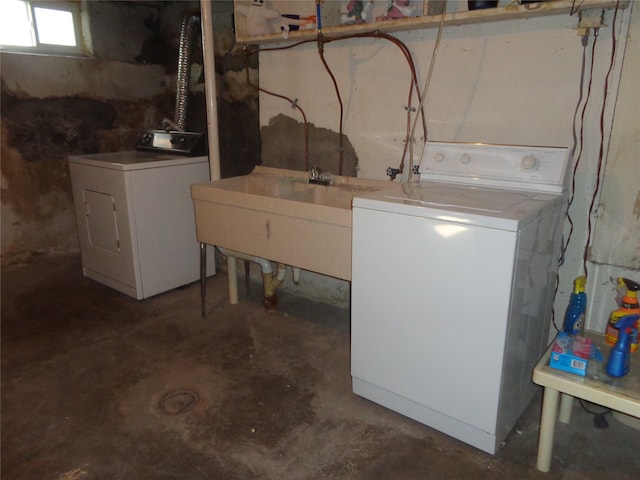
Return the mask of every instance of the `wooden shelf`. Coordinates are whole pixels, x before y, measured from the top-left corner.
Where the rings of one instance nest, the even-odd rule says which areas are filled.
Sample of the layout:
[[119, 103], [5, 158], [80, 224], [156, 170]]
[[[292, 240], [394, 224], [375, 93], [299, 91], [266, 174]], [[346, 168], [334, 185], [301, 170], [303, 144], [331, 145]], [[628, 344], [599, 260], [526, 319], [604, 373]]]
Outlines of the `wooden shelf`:
[[[508, 20], [532, 18], [554, 15], [568, 14], [582, 10], [601, 9], [606, 10], [616, 8], [617, 0], [552, 0], [520, 5], [516, 4], [509, 6], [470, 11], [457, 12], [445, 14], [444, 26], [453, 26], [492, 22]], [[441, 21], [441, 15], [427, 15], [393, 20], [352, 25], [329, 26], [323, 29], [323, 36], [337, 36], [377, 31], [389, 33], [394, 32], [438, 27]], [[302, 40], [316, 39], [317, 35], [317, 29], [290, 32], [286, 40], [281, 34], [271, 34], [250, 36], [246, 35], [236, 34], [237, 43], [261, 44], [265, 43], [286, 42], [290, 43]], [[619, 9], [627, 9], [631, 0], [619, 0]], [[576, 14], [576, 23], [578, 18]]]

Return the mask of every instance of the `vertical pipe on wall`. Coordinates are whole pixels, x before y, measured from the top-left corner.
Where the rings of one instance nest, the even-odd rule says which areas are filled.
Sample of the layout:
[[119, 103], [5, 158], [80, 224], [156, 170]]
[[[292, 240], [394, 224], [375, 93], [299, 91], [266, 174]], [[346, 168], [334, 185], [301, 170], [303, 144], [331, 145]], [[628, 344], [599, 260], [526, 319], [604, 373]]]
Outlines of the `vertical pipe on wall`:
[[211, 181], [221, 179], [219, 144], [217, 106], [217, 97], [215, 63], [215, 54], [213, 30], [213, 17], [212, 13], [213, 3], [211, 0], [201, 0], [201, 24], [205, 81], [205, 87], [208, 133], [208, 145]]

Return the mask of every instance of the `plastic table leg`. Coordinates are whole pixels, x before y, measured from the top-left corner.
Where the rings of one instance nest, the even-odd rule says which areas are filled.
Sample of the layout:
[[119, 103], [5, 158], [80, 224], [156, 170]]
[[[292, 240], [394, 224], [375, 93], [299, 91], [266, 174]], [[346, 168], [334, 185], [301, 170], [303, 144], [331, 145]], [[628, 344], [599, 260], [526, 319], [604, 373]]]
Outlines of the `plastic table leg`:
[[555, 424], [558, 406], [559, 391], [548, 387], [546, 387], [544, 391], [542, 412], [540, 425], [537, 462], [536, 467], [543, 472], [548, 472], [550, 468], [555, 428]]
[[563, 393], [562, 393], [560, 397], [560, 402], [559, 421], [566, 424], [570, 424], [572, 410], [573, 400], [573, 396]]

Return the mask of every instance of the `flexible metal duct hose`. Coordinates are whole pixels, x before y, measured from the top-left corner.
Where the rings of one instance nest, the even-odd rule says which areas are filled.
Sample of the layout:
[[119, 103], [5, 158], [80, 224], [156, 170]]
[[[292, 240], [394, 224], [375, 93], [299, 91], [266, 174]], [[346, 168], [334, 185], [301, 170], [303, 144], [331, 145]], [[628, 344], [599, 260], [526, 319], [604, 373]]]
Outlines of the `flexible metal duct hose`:
[[175, 123], [180, 130], [184, 130], [186, 126], [187, 105], [188, 101], [190, 68], [191, 64], [192, 42], [193, 32], [195, 27], [200, 25], [200, 15], [191, 15], [185, 17], [182, 23], [180, 37], [177, 79], [177, 85], [175, 115]]

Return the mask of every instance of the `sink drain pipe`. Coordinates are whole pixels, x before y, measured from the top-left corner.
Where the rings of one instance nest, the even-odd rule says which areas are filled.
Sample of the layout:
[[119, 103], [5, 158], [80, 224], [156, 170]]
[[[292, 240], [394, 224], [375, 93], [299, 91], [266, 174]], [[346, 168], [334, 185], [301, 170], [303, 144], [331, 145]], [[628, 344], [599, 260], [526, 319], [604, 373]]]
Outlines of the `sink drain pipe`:
[[263, 280], [263, 289], [264, 293], [263, 300], [263, 304], [265, 308], [271, 308], [276, 306], [277, 302], [277, 298], [275, 292], [279, 285], [283, 282], [286, 272], [286, 265], [279, 263], [277, 267], [277, 273], [274, 275], [272, 266], [270, 261], [265, 259], [221, 247], [216, 247], [227, 259], [228, 290], [230, 304], [238, 304], [237, 270], [236, 257], [259, 264], [261, 268]]

